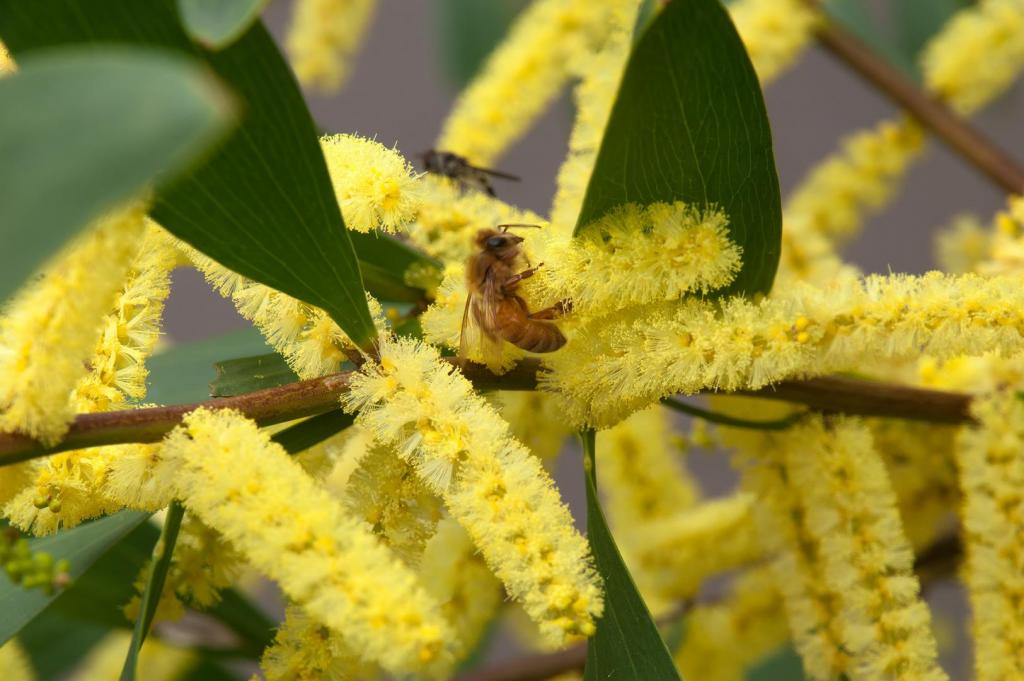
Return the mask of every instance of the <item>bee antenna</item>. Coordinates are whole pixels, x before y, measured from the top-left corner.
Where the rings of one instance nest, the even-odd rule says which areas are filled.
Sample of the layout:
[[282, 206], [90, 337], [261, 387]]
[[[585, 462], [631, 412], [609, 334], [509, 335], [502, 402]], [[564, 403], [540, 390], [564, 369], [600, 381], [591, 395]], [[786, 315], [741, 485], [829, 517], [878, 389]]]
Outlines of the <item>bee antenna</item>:
[[502, 233], [507, 233], [509, 228], [534, 228], [541, 229], [543, 226], [535, 224], [517, 223], [509, 223], [505, 224], [500, 224], [496, 226], [501, 230]]

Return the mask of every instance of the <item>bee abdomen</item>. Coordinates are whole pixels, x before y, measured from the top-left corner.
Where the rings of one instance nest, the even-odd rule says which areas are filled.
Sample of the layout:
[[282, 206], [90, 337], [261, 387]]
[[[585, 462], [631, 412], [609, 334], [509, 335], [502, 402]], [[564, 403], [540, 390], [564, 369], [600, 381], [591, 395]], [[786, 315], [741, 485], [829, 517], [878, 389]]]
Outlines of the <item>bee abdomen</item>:
[[514, 325], [509, 325], [501, 329], [503, 338], [514, 345], [529, 352], [542, 353], [552, 352], [559, 349], [565, 344], [566, 340], [560, 330], [553, 324], [544, 321], [526, 320]]

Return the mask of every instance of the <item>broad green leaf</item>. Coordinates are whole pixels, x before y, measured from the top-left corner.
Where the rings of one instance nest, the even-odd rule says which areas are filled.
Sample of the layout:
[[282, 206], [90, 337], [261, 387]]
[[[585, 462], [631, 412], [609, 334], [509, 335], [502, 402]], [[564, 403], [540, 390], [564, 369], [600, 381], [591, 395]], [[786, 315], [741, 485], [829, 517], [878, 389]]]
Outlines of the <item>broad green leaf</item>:
[[443, 266], [441, 262], [430, 257], [409, 245], [385, 234], [365, 234], [351, 231], [350, 235], [359, 258], [364, 280], [368, 289], [381, 300], [397, 302], [418, 302], [424, 299], [423, 291], [409, 284], [404, 275], [412, 268], [435, 272], [439, 282]]
[[[124, 537], [148, 517], [148, 513], [124, 511], [50, 536], [29, 540], [33, 550], [49, 552], [55, 560], [68, 559], [71, 565], [71, 576], [73, 580], [82, 576], [87, 569]], [[3, 573], [0, 577], [0, 612], [5, 613], [0, 619], [0, 644], [14, 636], [30, 621], [60, 595], [47, 596], [38, 589], [28, 590], [14, 584]]]
[[159, 545], [159, 553], [153, 562], [147, 582], [142, 594], [139, 612], [133, 631], [126, 660], [119, 681], [132, 681], [136, 678], [138, 657], [142, 646], [147, 636], [158, 605], [172, 560], [174, 550], [184, 515], [184, 508], [179, 501], [173, 501], [168, 508]]
[[209, 385], [211, 397], [228, 397], [258, 390], [275, 387], [300, 380], [293, 370], [289, 367], [282, 356], [276, 353], [258, 355], [218, 361], [213, 365], [217, 376]]
[[68, 675], [111, 630], [107, 627], [67, 618], [57, 613], [51, 614], [48, 610], [27, 624], [18, 635], [18, 639], [25, 651], [37, 679], [65, 679]]
[[147, 363], [150, 372], [145, 402], [165, 405], [187, 403], [209, 399], [210, 383], [215, 377], [214, 363], [227, 357], [260, 354], [271, 350], [257, 330], [251, 327], [209, 339], [187, 343], [173, 347], [153, 357]]
[[598, 499], [594, 456], [595, 446], [595, 431], [582, 432], [587, 498], [587, 532], [598, 570], [604, 582], [605, 596], [604, 612], [597, 624], [597, 631], [589, 640], [583, 681], [680, 681], [669, 652], [621, 557], [606, 521]]
[[78, 49], [51, 50], [19, 58], [19, 72], [0, 80], [0, 226], [0, 242], [5, 246], [0, 261], [0, 303], [47, 258], [76, 231], [116, 204], [138, 194], [157, 177], [165, 181], [190, 164], [227, 130], [234, 117], [228, 95], [199, 63], [165, 51], [123, 48], [88, 52]]
[[440, 49], [446, 72], [452, 82], [461, 89], [471, 80], [489, 54], [505, 35], [516, 14], [526, 4], [520, 0], [442, 0], [436, 4], [436, 17], [440, 39]]
[[183, 22], [189, 34], [198, 42], [210, 48], [219, 49], [224, 47], [240, 37], [258, 17], [268, 0], [178, 0], [178, 8]]
[[773, 156], [770, 129], [759, 82], [734, 26], [718, 0], [686, 0], [667, 3], [640, 36], [629, 59], [591, 175], [576, 228], [577, 233], [612, 208], [632, 201], [640, 204], [681, 201], [696, 205], [716, 204], [728, 215], [731, 239], [743, 248], [743, 266], [727, 293], [768, 292], [772, 283], [780, 254], [781, 213], [778, 181]]
[[0, 0], [0, 36], [19, 60], [37, 49], [53, 45], [122, 43], [158, 46], [203, 58], [240, 100], [245, 113], [239, 131], [192, 173], [160, 189], [152, 216], [170, 231], [234, 271], [324, 309], [358, 345], [368, 346], [376, 336], [352, 244], [340, 212], [314, 125], [291, 71], [260, 22], [255, 22], [233, 45], [219, 52], [206, 51], [191, 41], [181, 26], [174, 0], [107, 0], [101, 3], [84, 0]]
[[276, 433], [271, 439], [279, 444], [290, 454], [297, 454], [351, 426], [354, 422], [354, 416], [344, 412], [339, 409], [314, 416], [301, 422]]

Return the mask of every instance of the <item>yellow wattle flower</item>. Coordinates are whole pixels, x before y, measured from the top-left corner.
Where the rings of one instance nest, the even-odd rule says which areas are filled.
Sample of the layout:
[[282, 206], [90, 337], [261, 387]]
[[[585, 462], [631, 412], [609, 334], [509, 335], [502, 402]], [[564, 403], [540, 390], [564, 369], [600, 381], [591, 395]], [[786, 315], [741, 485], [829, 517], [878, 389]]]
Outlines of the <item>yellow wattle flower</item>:
[[967, 559], [963, 575], [968, 588], [973, 613], [972, 626], [976, 678], [980, 681], [1014, 678], [1024, 667], [1024, 615], [1020, 605], [1024, 590], [1024, 542], [1020, 529], [1024, 512], [1020, 491], [1024, 483], [1024, 406], [1019, 395], [1012, 390], [1003, 390], [973, 399], [971, 410], [979, 426], [961, 431], [956, 450], [964, 501], [962, 512]]
[[960, 215], [955, 217], [950, 225], [936, 233], [934, 243], [935, 261], [943, 271], [955, 274], [978, 272], [982, 264], [991, 256], [993, 236], [984, 227], [979, 219], [971, 215]]
[[381, 363], [368, 362], [350, 381], [350, 390], [342, 399], [346, 409], [357, 412], [357, 423], [415, 465], [422, 478], [442, 496], [451, 516], [464, 527], [492, 570], [538, 624], [544, 637], [556, 644], [594, 633], [594, 622], [603, 609], [602, 593], [586, 540], [575, 531], [570, 514], [540, 462], [510, 435], [508, 426], [484, 399], [475, 393], [472, 384], [441, 358], [436, 349], [410, 340], [386, 339], [380, 344]]
[[789, 66], [810, 42], [813, 36], [813, 30], [819, 19], [816, 9], [802, 0], [737, 0], [728, 6], [729, 12], [761, 82], [764, 87]]
[[253, 423], [235, 412], [199, 410], [190, 413], [163, 441], [160, 466], [174, 471], [174, 487], [189, 511], [218, 532], [242, 554], [251, 565], [278, 582], [285, 594], [321, 623], [343, 634], [346, 641], [366, 658], [397, 674], [426, 670], [446, 663], [451, 633], [436, 601], [428, 596], [414, 573], [380, 542], [363, 522], [350, 516], [336, 499], [309, 477], [293, 459]]
[[[229, 270], [212, 259], [189, 247], [181, 245], [195, 266], [221, 295], [232, 300], [240, 314], [255, 325], [273, 348], [283, 356], [291, 368], [304, 380], [338, 372], [347, 358], [346, 352], [355, 348], [349, 338], [326, 312]], [[387, 326], [380, 303], [368, 295], [370, 310], [379, 331]]]
[[435, 145], [439, 148], [465, 156], [476, 165], [488, 166], [513, 142], [517, 139], [556, 96], [572, 75], [572, 67], [603, 42], [615, 25], [614, 19], [621, 6], [635, 6], [637, 0], [615, 0], [599, 2], [588, 0], [535, 0], [517, 18], [504, 39], [490, 55], [478, 74], [458, 98]]
[[900, 681], [939, 680], [948, 678], [937, 663], [937, 647], [932, 633], [930, 612], [919, 596], [919, 583], [913, 571], [914, 555], [901, 526], [895, 498], [885, 467], [874, 448], [869, 429], [856, 418], [826, 421], [817, 418], [795, 428], [796, 441], [787, 460], [793, 487], [804, 497], [807, 528], [820, 547], [819, 561], [825, 581], [840, 598], [839, 621], [844, 649], [851, 656], [847, 674], [852, 681]]
[[348, 645], [341, 634], [325, 627], [316, 619], [306, 614], [299, 606], [291, 605], [286, 608], [284, 620], [278, 628], [273, 643], [265, 649], [260, 660], [260, 667], [265, 681], [317, 681], [355, 679], [370, 681], [379, 677], [379, 671], [376, 666], [361, 659], [358, 653]]
[[139, 249], [148, 203], [140, 201], [103, 216], [44, 266], [42, 277], [34, 279], [11, 301], [0, 321], [0, 431], [21, 431], [47, 444], [55, 444], [64, 434], [75, 412], [71, 397], [76, 384], [88, 373], [87, 362], [100, 337], [102, 317], [109, 311]]
[[364, 233], [376, 230], [396, 233], [415, 217], [420, 207], [420, 184], [416, 180], [416, 174], [409, 163], [397, 150], [388, 148], [376, 141], [354, 135], [340, 134], [322, 137], [321, 145], [343, 217], [348, 228]]
[[420, 567], [421, 578], [429, 593], [442, 603], [443, 612], [456, 634], [454, 659], [457, 663], [473, 651], [500, 607], [504, 593], [501, 584], [491, 572], [465, 530], [454, 520], [447, 518], [438, 523], [436, 532], [427, 542]]
[[859, 367], [868, 352], [878, 361], [915, 359], [924, 353], [940, 358], [993, 351], [1010, 354], [1024, 348], [1024, 298], [1018, 277], [953, 276], [931, 273], [922, 276], [890, 275], [838, 281], [821, 289], [795, 283], [784, 294], [754, 302], [739, 296], [719, 303], [695, 300], [630, 309], [581, 324], [565, 347], [545, 358], [550, 371], [539, 376], [542, 386], [559, 394], [568, 419], [574, 423], [607, 426], [667, 395], [712, 389], [729, 391], [760, 388], [788, 377], [803, 377]]
[[686, 616], [686, 630], [681, 644], [674, 654], [674, 659], [682, 677], [704, 681], [745, 681], [747, 669], [782, 646], [788, 640], [789, 631], [786, 625], [782, 602], [775, 584], [775, 578], [769, 567], [753, 568], [736, 579], [728, 596], [720, 602], [695, 606]]
[[549, 231], [541, 234], [535, 247], [543, 264], [534, 277], [525, 283], [540, 308], [570, 299], [573, 312], [587, 317], [606, 314], [626, 307], [681, 298], [688, 293], [706, 293], [729, 284], [741, 267], [742, 249], [729, 239], [727, 215], [714, 208], [702, 208], [679, 202], [670, 204], [660, 202], [644, 206], [624, 204], [592, 223], [577, 238], [567, 238]]
[[295, 6], [293, 18], [286, 39], [294, 71], [302, 84], [327, 92], [334, 91], [341, 87], [348, 75], [352, 58], [360, 46], [376, 4], [376, 0], [299, 0]]
[[3, 43], [0, 43], [0, 77], [16, 71], [16, 66], [8, 51]]
[[565, 442], [574, 432], [563, 419], [554, 396], [538, 391], [506, 391], [495, 393], [490, 396], [501, 416], [509, 425], [513, 436], [522, 443], [536, 456], [549, 465], [558, 457]]
[[984, 274], [1018, 274], [1024, 271], [1024, 195], [1011, 195], [1008, 199], [1006, 208], [996, 214], [992, 228], [988, 232], [989, 237], [988, 252], [977, 264], [977, 272]]
[[921, 62], [927, 87], [944, 98], [961, 113], [970, 113], [982, 107], [1007, 88], [1024, 65], [1024, 2], [1020, 0], [983, 0], [958, 11], [937, 36], [930, 41], [923, 52]]

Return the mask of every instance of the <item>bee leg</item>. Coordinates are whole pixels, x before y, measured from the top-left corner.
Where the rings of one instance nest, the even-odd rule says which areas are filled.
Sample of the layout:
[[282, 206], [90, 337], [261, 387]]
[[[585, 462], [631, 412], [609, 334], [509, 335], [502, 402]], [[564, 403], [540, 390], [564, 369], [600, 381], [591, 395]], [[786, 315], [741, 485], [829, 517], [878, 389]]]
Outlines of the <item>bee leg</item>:
[[538, 263], [536, 267], [531, 267], [516, 274], [511, 276], [505, 280], [503, 287], [505, 291], [511, 291], [515, 289], [521, 281], [532, 277], [543, 264], [544, 263]]
[[561, 301], [549, 307], [529, 314], [528, 318], [532, 320], [555, 320], [560, 318], [568, 312], [571, 306], [567, 301]]

